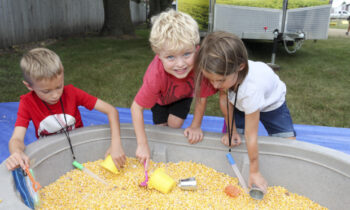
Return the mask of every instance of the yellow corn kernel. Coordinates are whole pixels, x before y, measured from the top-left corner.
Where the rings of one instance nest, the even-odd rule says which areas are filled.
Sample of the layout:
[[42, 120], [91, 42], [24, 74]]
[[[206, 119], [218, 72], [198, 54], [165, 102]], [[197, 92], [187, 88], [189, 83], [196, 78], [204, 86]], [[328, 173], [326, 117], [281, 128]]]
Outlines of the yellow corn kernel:
[[[75, 169], [67, 173], [51, 184], [45, 187], [40, 190], [41, 202], [40, 209], [327, 209], [305, 197], [289, 192], [285, 188], [278, 186], [269, 187], [264, 199], [260, 201], [256, 201], [249, 197], [238, 184], [238, 179], [219, 172], [202, 164], [190, 161], [174, 163], [161, 163], [150, 162], [149, 171], [150, 177], [155, 169], [160, 167], [165, 169], [165, 172], [176, 181], [192, 176], [196, 178], [197, 182], [197, 191], [183, 191], [176, 186], [169, 194], [163, 194], [155, 190], [139, 187], [139, 185], [144, 179], [144, 175], [143, 166], [134, 158], [127, 158], [126, 165], [118, 175], [112, 173], [104, 169], [99, 165], [102, 160], [84, 163], [83, 166], [90, 170], [106, 181], [110, 185], [106, 186], [79, 170]], [[237, 187], [242, 191], [241, 195], [236, 198], [229, 197], [224, 193], [224, 189], [227, 184], [231, 184]]]

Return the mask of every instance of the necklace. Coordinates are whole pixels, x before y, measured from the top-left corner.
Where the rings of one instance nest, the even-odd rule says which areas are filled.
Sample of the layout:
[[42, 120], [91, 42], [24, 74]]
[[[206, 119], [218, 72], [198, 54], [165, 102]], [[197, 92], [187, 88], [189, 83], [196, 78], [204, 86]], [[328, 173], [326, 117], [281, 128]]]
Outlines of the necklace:
[[47, 108], [50, 113], [54, 118], [60, 126], [62, 129], [66, 137], [69, 144], [72, 155], [74, 160], [76, 159], [75, 156], [72, 145], [71, 140], [69, 134], [68, 126], [66, 116], [63, 105], [62, 100], [62, 98], [60, 98], [60, 102], [61, 108], [64, 116], [65, 124], [67, 125], [63, 126], [52, 111], [49, 107], [46, 102], [42, 101]]
[[232, 115], [231, 124], [230, 123], [230, 119], [229, 106], [229, 102], [228, 93], [227, 96], [227, 130], [229, 138], [229, 152], [231, 152], [231, 143], [233, 134], [234, 116], [234, 111], [236, 107], [237, 98], [239, 86], [238, 84], [235, 96], [235, 100], [234, 102]]

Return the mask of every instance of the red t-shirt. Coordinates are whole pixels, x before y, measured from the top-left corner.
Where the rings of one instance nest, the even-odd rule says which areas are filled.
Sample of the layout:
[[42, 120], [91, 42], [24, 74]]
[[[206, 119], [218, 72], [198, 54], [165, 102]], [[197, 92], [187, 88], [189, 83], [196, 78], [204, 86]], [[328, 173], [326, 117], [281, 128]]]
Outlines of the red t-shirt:
[[[189, 98], [193, 97], [194, 93], [194, 70], [191, 71], [186, 78], [179, 79], [170, 74], [165, 71], [162, 63], [157, 54], [148, 67], [143, 79], [143, 83], [136, 96], [134, 100], [141, 106], [145, 108], [149, 108], [153, 107], [156, 103], [160, 105], [167, 105], [185, 98]], [[200, 97], [207, 97], [212, 95], [216, 93], [217, 91], [209, 82], [208, 80], [204, 78], [201, 84], [201, 90]]]
[[34, 91], [32, 91], [20, 97], [20, 101], [15, 126], [28, 127], [30, 120], [32, 120], [35, 128], [37, 137], [49, 135], [61, 132], [62, 127], [66, 127], [66, 121], [69, 130], [76, 128], [83, 127], [80, 113], [78, 106], [83, 106], [90, 110], [94, 108], [97, 101], [97, 98], [77, 88], [72, 85], [68, 85], [64, 87], [61, 99], [65, 115], [65, 118], [60, 101], [53, 105], [49, 105], [45, 106], [44, 102], [38, 97]]

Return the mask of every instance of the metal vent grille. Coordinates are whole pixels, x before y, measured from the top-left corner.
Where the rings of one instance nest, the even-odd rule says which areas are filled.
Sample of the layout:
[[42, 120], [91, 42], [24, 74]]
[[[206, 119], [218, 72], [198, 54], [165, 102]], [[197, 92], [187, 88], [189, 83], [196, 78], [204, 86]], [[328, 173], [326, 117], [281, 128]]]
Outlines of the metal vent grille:
[[277, 28], [280, 32], [282, 15], [282, 10], [265, 8], [261, 8], [238, 6], [216, 4], [214, 14], [214, 22], [213, 31], [225, 31], [233, 33], [241, 38], [248, 39], [264, 39], [273, 40], [273, 31]]
[[305, 32], [305, 39], [327, 39], [328, 37], [329, 18], [330, 14], [331, 5], [320, 6], [303, 8], [293, 9], [287, 10], [287, 15], [285, 32], [290, 33], [294, 33], [300, 31]]

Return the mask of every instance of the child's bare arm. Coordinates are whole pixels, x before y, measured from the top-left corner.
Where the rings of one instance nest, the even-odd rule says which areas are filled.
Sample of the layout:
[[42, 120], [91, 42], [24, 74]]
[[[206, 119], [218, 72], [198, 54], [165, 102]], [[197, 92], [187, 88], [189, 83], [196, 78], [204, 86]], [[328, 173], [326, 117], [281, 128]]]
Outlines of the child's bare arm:
[[258, 130], [260, 114], [259, 110], [255, 112], [247, 115], [245, 115], [245, 136], [247, 149], [250, 162], [250, 171], [249, 186], [255, 185], [261, 189], [265, 192], [266, 192], [267, 187], [267, 183], [263, 176], [260, 174], [259, 170], [258, 149]]
[[199, 142], [202, 141], [203, 137], [203, 132], [201, 129], [201, 125], [204, 114], [205, 113], [207, 98], [200, 98], [196, 100], [195, 108], [194, 112], [194, 116], [192, 122], [190, 126], [184, 130], [184, 135], [187, 137], [190, 144], [194, 144]]
[[248, 154], [250, 161], [250, 172], [253, 173], [259, 171], [258, 160], [258, 142], [257, 144], [258, 138], [258, 128], [260, 112], [256, 110], [256, 112], [246, 115], [245, 116], [245, 136], [248, 153]]
[[120, 169], [125, 164], [126, 158], [125, 154], [122, 147], [120, 135], [120, 128], [119, 115], [117, 109], [108, 103], [107, 103], [102, 100], [98, 99], [96, 103], [94, 108], [99, 111], [105, 113], [108, 117], [111, 133], [111, 144], [109, 149], [107, 150], [106, 155], [110, 154], [117, 168]]
[[17, 125], [14, 129], [12, 136], [9, 142], [9, 147], [10, 155], [6, 160], [6, 165], [8, 169], [9, 170], [13, 170], [19, 166], [24, 169], [29, 166], [29, 158], [24, 153], [25, 146], [24, 141], [24, 139], [27, 128], [18, 126]]
[[138, 102], [134, 101], [131, 107], [131, 111], [133, 123], [134, 128], [137, 140], [137, 144], [138, 144], [136, 152], [136, 156], [142, 165], [146, 160], [146, 166], [147, 168], [149, 163], [150, 157], [150, 151], [146, 134], [144, 124], [143, 112], [144, 108], [138, 104], [136, 103]]

